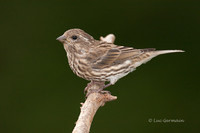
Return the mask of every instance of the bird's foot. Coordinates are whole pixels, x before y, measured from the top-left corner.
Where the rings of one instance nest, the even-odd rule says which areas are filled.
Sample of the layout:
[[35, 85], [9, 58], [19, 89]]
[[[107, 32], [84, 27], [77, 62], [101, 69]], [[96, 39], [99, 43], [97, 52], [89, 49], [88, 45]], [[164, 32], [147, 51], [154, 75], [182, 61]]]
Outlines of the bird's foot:
[[[87, 91], [88, 92], [89, 89], [95, 84], [102, 86], [105, 86], [104, 82], [92, 81], [89, 83], [88, 83], [84, 90], [84, 95]], [[102, 91], [104, 88], [105, 87], [102, 87]]]
[[102, 90], [103, 91], [99, 91], [99, 93], [104, 94], [111, 94], [111, 92], [110, 91]]
[[107, 94], [111, 94], [111, 92], [109, 91], [103, 90], [100, 88], [101, 89], [96, 90], [98, 89], [92, 89], [87, 92], [86, 96], [87, 98], [90, 94], [94, 93]]
[[[86, 97], [87, 97], [92, 93], [96, 93], [107, 94], [111, 94], [111, 92], [110, 91], [102, 90], [110, 86], [111, 84], [110, 83], [106, 85], [105, 86], [104, 82], [99, 82], [91, 81], [85, 89], [84, 92], [88, 91], [87, 92]], [[88, 89], [94, 84], [98, 84], [103, 87], [100, 88], [98, 89]]]
[[112, 85], [111, 83], [105, 85], [101, 88], [100, 89], [102, 90]]
[[89, 83], [88, 83], [84, 90], [84, 94], [86, 94], [87, 91], [88, 93], [89, 88], [95, 83], [92, 81]]

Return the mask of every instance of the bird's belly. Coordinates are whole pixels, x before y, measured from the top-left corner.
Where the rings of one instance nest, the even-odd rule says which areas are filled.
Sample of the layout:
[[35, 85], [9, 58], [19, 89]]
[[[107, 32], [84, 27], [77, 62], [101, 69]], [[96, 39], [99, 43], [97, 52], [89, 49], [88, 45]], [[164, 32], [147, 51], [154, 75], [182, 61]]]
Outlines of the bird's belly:
[[113, 75], [107, 77], [107, 80], [110, 81], [111, 84], [115, 84], [119, 79], [125, 76], [134, 70], [136, 69], [132, 68], [130, 69], [128, 69], [121, 73], [120, 73]]
[[115, 84], [116, 81], [121, 78], [127, 75], [128, 73], [133, 71], [134, 69], [135, 68], [130, 65], [132, 63], [128, 60], [126, 61], [122, 64], [110, 66], [110, 67], [97, 70], [93, 70], [93, 74], [97, 75], [99, 75], [95, 77], [98, 77], [99, 80], [104, 81], [110, 81], [111, 84]]

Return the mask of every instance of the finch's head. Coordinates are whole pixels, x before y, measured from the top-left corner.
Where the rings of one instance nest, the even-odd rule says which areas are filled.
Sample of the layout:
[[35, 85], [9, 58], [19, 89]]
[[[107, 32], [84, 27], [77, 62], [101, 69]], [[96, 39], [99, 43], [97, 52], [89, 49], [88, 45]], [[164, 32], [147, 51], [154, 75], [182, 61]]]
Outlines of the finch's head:
[[88, 45], [92, 43], [94, 40], [94, 38], [82, 30], [80, 29], [71, 29], [69, 30], [68, 30], [61, 36], [56, 39], [57, 40], [64, 44], [65, 45], [71, 45], [71, 46], [80, 44], [84, 45]]

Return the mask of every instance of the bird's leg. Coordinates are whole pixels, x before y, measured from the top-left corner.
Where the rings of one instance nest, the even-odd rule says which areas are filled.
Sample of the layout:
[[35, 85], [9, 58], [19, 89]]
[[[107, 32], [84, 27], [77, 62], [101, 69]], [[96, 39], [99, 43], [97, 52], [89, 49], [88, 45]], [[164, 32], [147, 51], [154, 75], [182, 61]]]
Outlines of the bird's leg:
[[103, 86], [102, 89], [102, 90], [112, 85], [113, 84], [109, 83], [108, 84]]
[[[105, 84], [104, 82], [92, 81], [88, 84], [88, 85], [85, 90], [85, 93], [87, 91], [86, 97], [87, 97], [92, 93], [100, 93], [104, 94], [108, 93], [111, 94], [111, 92], [106, 90], [102, 90], [112, 85], [111, 83], [110, 83], [106, 85]], [[92, 89], [88, 91], [89, 87], [93, 86], [91, 85], [93, 84], [97, 84], [101, 86], [103, 86], [97, 90], [93, 89]]]
[[111, 94], [111, 92], [110, 91], [102, 90], [112, 85], [111, 83], [104, 85], [103, 87], [99, 89], [99, 92], [102, 93], [107, 93]]
[[[111, 93], [108, 91], [103, 91], [103, 89], [111, 85], [105, 85], [105, 82], [97, 81], [90, 81], [92, 82], [88, 83], [87, 87], [85, 88], [84, 92], [87, 92], [86, 97], [87, 97], [92, 93]], [[91, 88], [94, 84], [95, 86], [95, 84], [99, 86], [101, 88], [97, 89], [93, 89]]]
[[[88, 92], [89, 88], [90, 88], [95, 84], [97, 84], [101, 86], [105, 86], [104, 82], [94, 81], [92, 80], [91, 82], [86, 85], [88, 86], [84, 89], [84, 93]], [[99, 89], [98, 88], [98, 90], [99, 90]], [[90, 89], [90, 91], [91, 91], [91, 90]]]
[[84, 90], [84, 95], [88, 90], [94, 83], [93, 79], [90, 83], [88, 83]]

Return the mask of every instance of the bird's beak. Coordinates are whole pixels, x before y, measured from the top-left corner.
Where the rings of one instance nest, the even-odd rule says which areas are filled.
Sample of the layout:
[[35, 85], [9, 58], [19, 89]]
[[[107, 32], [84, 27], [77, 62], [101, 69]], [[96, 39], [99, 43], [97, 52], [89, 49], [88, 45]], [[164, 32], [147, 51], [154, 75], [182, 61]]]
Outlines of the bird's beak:
[[63, 35], [59, 37], [55, 40], [61, 41], [59, 42], [64, 43], [65, 39], [65, 36]]

